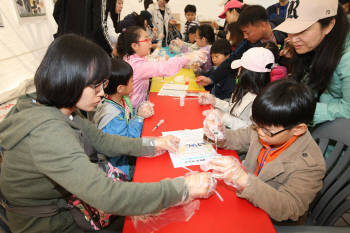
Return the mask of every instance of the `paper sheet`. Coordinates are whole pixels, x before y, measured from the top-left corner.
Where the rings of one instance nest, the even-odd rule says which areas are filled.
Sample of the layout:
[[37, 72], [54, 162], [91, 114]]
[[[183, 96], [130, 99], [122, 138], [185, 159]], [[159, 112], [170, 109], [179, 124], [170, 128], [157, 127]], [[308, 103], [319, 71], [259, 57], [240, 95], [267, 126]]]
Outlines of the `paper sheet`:
[[194, 165], [198, 165], [203, 163], [207, 161], [207, 159], [211, 158], [217, 154], [212, 145], [204, 142], [203, 137], [203, 129], [188, 130], [172, 131], [162, 133], [164, 136], [169, 135], [173, 135], [180, 138], [180, 142], [179, 149], [177, 154], [173, 153], [169, 153], [172, 161], [175, 168]]
[[166, 83], [168, 84], [164, 84], [161, 89], [158, 93], [158, 95], [163, 96], [184, 96], [186, 95], [186, 91], [188, 87], [188, 85], [174, 84]]

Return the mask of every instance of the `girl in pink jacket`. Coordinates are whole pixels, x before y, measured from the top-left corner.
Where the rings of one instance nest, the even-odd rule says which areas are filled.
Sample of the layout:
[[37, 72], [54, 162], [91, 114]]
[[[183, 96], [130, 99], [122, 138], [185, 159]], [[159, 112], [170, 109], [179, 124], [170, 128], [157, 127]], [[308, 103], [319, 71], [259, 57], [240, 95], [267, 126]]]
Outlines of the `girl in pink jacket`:
[[122, 58], [132, 66], [133, 70], [133, 90], [131, 94], [131, 101], [134, 108], [138, 107], [142, 102], [146, 100], [149, 86], [149, 79], [158, 76], [170, 76], [174, 75], [185, 65], [193, 60], [202, 59], [195, 57], [199, 54], [190, 53], [183, 56], [171, 58], [166, 61], [148, 61], [146, 57], [150, 52], [152, 43], [145, 30], [144, 31], [141, 27], [134, 26], [130, 27], [119, 36], [117, 46], [118, 57]]

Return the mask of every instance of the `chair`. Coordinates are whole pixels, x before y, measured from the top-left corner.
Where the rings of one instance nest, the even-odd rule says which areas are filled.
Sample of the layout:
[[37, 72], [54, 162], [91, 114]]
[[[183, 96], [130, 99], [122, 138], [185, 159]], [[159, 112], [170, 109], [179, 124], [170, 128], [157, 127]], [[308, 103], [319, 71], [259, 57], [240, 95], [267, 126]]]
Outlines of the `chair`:
[[326, 160], [326, 173], [324, 180], [323, 187], [317, 195], [310, 207], [307, 222], [307, 226], [276, 226], [277, 232], [350, 232], [350, 228], [344, 228], [332, 227], [341, 216], [346, 212], [350, 210], [350, 200], [346, 200], [350, 195], [350, 119], [344, 119], [340, 118], [330, 122], [327, 122], [317, 127], [312, 131], [312, 135], [318, 144]]

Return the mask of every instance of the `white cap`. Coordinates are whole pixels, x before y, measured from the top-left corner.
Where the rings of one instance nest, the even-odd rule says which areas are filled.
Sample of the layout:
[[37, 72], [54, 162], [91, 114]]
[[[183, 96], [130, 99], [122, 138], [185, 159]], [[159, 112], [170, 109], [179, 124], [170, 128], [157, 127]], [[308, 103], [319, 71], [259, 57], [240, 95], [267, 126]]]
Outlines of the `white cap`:
[[240, 67], [244, 67], [245, 69], [250, 70], [256, 72], [271, 72], [272, 66], [275, 62], [275, 58], [272, 52], [269, 50], [265, 48], [261, 47], [253, 47], [246, 51], [239, 60], [235, 60], [231, 63], [231, 67], [232, 69], [236, 69]]

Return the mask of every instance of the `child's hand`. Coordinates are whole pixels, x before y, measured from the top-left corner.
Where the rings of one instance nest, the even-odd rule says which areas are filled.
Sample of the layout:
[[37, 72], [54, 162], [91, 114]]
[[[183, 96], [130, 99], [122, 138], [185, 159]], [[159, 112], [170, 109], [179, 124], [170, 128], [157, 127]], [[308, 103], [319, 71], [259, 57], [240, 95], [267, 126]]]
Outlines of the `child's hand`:
[[173, 25], [177, 24], [176, 23], [176, 20], [175, 19], [171, 19], [170, 21], [169, 19], [169, 23]]
[[154, 104], [148, 101], [144, 102], [143, 102], [138, 109], [137, 114], [137, 115], [142, 117], [144, 118], [148, 118], [152, 116], [153, 114], [154, 116], [154, 107], [153, 109]]
[[210, 109], [212, 110], [207, 110], [203, 112], [203, 116], [204, 114], [206, 116], [203, 122], [203, 132], [206, 137], [213, 141], [223, 141], [224, 139], [224, 129], [223, 118], [222, 114], [219, 110], [215, 109]]
[[209, 93], [205, 92], [206, 93], [200, 93], [198, 100], [200, 105], [206, 105], [210, 104], [211, 105], [215, 105], [216, 101], [216, 100], [215, 96]]
[[197, 76], [196, 82], [198, 85], [203, 86], [208, 86], [208, 85], [212, 84], [212, 80], [209, 78], [205, 76], [199, 76], [198, 78]]

